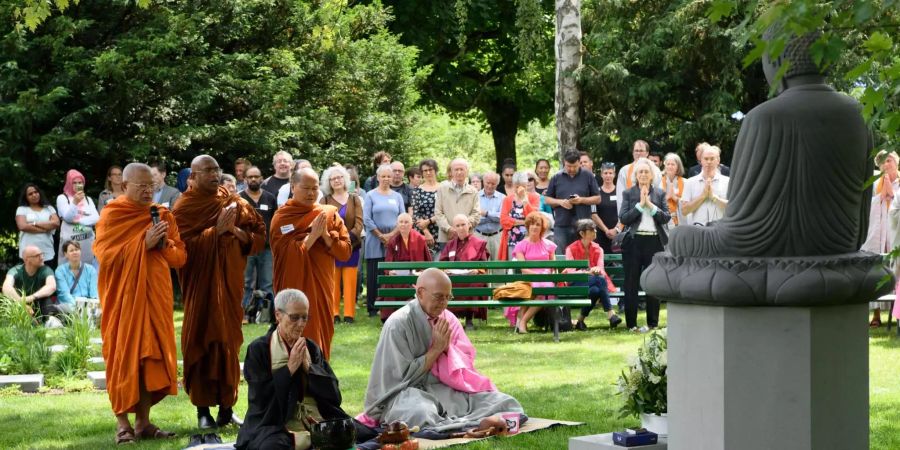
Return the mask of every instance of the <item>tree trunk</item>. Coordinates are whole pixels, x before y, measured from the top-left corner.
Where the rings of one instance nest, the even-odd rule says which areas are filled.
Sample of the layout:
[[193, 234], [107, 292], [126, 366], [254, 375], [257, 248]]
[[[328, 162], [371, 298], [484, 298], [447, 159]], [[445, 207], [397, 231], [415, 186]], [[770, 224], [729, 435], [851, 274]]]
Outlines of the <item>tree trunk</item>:
[[556, 30], [555, 43], [556, 65], [556, 87], [555, 106], [558, 150], [560, 163], [565, 152], [570, 149], [577, 149], [581, 123], [579, 111], [580, 97], [580, 88], [576, 79], [576, 75], [582, 64], [582, 36], [580, 10], [582, 0], [555, 0], [556, 10]]
[[484, 114], [489, 124], [495, 148], [496, 160], [496, 171], [500, 173], [504, 159], [510, 158], [514, 163], [516, 160], [516, 139], [520, 114], [518, 107], [513, 103], [501, 100], [490, 99], [482, 103], [480, 101], [478, 106]]

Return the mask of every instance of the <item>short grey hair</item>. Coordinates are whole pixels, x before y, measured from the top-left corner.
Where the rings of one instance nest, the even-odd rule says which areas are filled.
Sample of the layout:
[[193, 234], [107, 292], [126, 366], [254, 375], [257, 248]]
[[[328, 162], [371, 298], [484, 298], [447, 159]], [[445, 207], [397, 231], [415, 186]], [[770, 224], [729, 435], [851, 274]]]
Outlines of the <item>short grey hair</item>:
[[284, 289], [276, 294], [274, 301], [276, 310], [285, 312], [288, 305], [292, 303], [303, 302], [308, 308], [309, 304], [309, 301], [306, 295], [302, 291], [295, 289]]
[[528, 173], [523, 171], [516, 171], [512, 177], [512, 181], [513, 185], [522, 184], [527, 186], [528, 182]]
[[385, 171], [392, 175], [393, 175], [393, 170], [390, 164], [382, 164], [377, 168], [376, 173], [376, 177], [380, 175], [381, 173]]
[[235, 176], [230, 174], [221, 174], [221, 182], [229, 181], [235, 184], [236, 185], [237, 184], [237, 180]]
[[660, 177], [660, 171], [658, 167], [651, 161], [647, 158], [642, 157], [633, 163], [633, 176], [636, 183], [637, 178], [636, 177], [639, 165], [647, 165], [651, 173], [651, 184]]
[[321, 176], [320, 183], [320, 189], [325, 196], [332, 195], [333, 191], [330, 185], [330, 180], [335, 173], [339, 174], [343, 177], [345, 189], [349, 190], [351, 178], [347, 169], [339, 165], [335, 165], [324, 170]]
[[500, 179], [500, 175], [495, 172], [491, 171], [488, 171], [483, 174], [481, 178], [483, 182], [486, 178], [495, 178], [499, 184]]

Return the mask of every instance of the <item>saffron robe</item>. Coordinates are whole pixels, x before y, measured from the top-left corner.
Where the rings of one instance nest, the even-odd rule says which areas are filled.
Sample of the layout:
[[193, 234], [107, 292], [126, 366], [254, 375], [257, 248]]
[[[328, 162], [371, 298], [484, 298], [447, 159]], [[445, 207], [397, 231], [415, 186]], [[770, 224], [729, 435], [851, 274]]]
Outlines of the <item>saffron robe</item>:
[[149, 205], [141, 205], [121, 195], [103, 208], [96, 229], [96, 239], [93, 249], [100, 264], [98, 287], [102, 310], [101, 331], [103, 341], [102, 352], [106, 365], [107, 390], [113, 411], [117, 415], [134, 411], [139, 399], [139, 380], [143, 379], [146, 390], [150, 393], [154, 404], [166, 396], [177, 394], [177, 376], [175, 335], [173, 319], [173, 291], [170, 268], [179, 268], [185, 264], [187, 256], [174, 216], [167, 208], [158, 205], [160, 220], [169, 223], [163, 250], [147, 249], [145, 243], [145, 233], [152, 225]]
[[432, 326], [427, 315], [422, 309], [418, 300], [414, 299], [393, 314], [384, 325], [374, 356], [365, 399], [365, 409], [356, 419], [369, 426], [401, 420], [409, 425], [439, 432], [448, 432], [477, 427], [482, 419], [503, 412], [525, 413], [520, 403], [510, 395], [497, 391], [488, 378], [474, 370], [474, 351], [458, 321], [446, 310], [442, 315], [451, 326], [451, 343], [456, 349], [442, 354], [435, 363], [437, 375], [424, 367], [426, 355], [432, 340]]
[[[439, 261], [488, 261], [490, 256], [487, 251], [487, 242], [470, 234], [464, 242], [457, 238], [448, 241], [438, 258]], [[451, 308], [450, 311], [458, 316], [473, 312], [473, 317], [478, 319], [487, 320], [487, 308]], [[462, 288], [467, 287], [485, 287], [484, 283], [467, 283], [465, 284], [456, 284], [455, 286]], [[483, 298], [475, 297], [456, 297], [460, 300], [483, 300]], [[479, 272], [483, 273], [483, 269]]]
[[[398, 233], [389, 240], [385, 247], [386, 257], [384, 262], [407, 262], [432, 261], [432, 255], [427, 245], [425, 238], [417, 230], [411, 229], [407, 244], [404, 244], [402, 236]], [[397, 309], [395, 308], [380, 308], [380, 317], [383, 323]], [[384, 285], [383, 288], [403, 288], [410, 287], [410, 285]], [[388, 297], [382, 297], [383, 300], [404, 300], [398, 298]]]
[[[270, 240], [273, 257], [273, 285], [276, 293], [287, 288], [299, 289], [305, 293], [309, 301], [309, 319], [303, 331], [303, 336], [313, 340], [323, 351], [326, 360], [330, 359], [331, 340], [334, 334], [334, 327], [331, 303], [334, 288], [335, 260], [344, 261], [350, 258], [352, 252], [349, 233], [335, 206], [316, 204], [307, 207], [293, 198], [276, 211], [271, 223]], [[325, 229], [333, 241], [329, 249], [321, 238], [308, 250], [304, 248], [303, 241], [310, 234], [312, 221], [321, 214], [326, 214]]]
[[[178, 272], [184, 306], [184, 316], [182, 332], [182, 346], [184, 377], [184, 387], [194, 405], [231, 407], [235, 404], [240, 377], [239, 354], [243, 340], [241, 328], [242, 318], [243, 276], [248, 256], [259, 252], [264, 248], [266, 235], [264, 221], [251, 205], [240, 197], [220, 187], [215, 196], [207, 196], [192, 188], [180, 196], [175, 206], [175, 216], [188, 252], [187, 264]], [[233, 203], [238, 210], [234, 225], [248, 234], [248, 243], [241, 243], [231, 232], [217, 236], [216, 227], [219, 212]]]

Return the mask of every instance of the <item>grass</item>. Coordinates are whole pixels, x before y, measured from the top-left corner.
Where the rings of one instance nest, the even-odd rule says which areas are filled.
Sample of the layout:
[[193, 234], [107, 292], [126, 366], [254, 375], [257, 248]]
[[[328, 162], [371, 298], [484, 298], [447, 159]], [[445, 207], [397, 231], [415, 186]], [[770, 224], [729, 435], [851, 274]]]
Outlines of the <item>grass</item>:
[[[601, 326], [601, 313], [588, 319], [590, 330], [584, 333], [563, 333], [560, 344], [553, 343], [549, 332], [533, 332], [525, 336], [511, 334], [498, 311], [492, 311], [490, 321], [469, 334], [478, 351], [477, 367], [493, 379], [500, 389], [516, 397], [531, 416], [585, 422], [581, 427], [565, 427], [471, 444], [469, 449], [566, 449], [569, 437], [601, 433], [639, 424], [637, 419], [617, 417], [621, 401], [615, 393], [614, 382], [629, 356], [635, 352], [643, 337], [619, 330], [612, 332]], [[61, 448], [92, 449], [113, 447], [114, 421], [105, 392], [81, 392], [56, 395], [12, 395], [4, 391], [0, 393], [0, 449]], [[900, 449], [900, 383], [896, 380], [900, 369], [900, 338], [882, 328], [873, 332], [870, 339], [871, 449]], [[335, 336], [332, 357], [334, 369], [341, 381], [345, 411], [354, 415], [361, 410], [373, 352], [380, 329], [378, 320], [360, 316], [354, 326], [338, 325]], [[152, 419], [158, 424], [179, 434], [180, 438], [166, 442], [142, 442], [132, 448], [183, 448], [189, 435], [196, 432], [195, 411], [184, 392], [166, 399], [152, 409]], [[245, 345], [267, 331], [263, 325], [244, 326]], [[246, 410], [246, 385], [242, 385], [236, 410], [241, 416]], [[233, 427], [221, 433], [224, 440], [235, 441], [237, 430]], [[176, 331], [180, 333], [181, 313], [175, 312]]]

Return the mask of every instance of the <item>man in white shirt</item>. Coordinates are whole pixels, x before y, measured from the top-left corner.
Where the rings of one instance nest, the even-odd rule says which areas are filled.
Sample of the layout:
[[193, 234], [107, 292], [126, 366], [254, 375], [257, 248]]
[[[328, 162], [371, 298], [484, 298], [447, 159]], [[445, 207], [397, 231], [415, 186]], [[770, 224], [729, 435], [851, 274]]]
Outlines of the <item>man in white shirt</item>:
[[[616, 198], [620, 199], [617, 205], [618, 211], [621, 214], [621, 208], [623, 195], [624, 191], [630, 188], [636, 183], [634, 171], [632, 162], [622, 167], [618, 173], [616, 184]], [[648, 158], [650, 154], [650, 147], [647, 141], [638, 139], [633, 144], [633, 161], [636, 161], [641, 158]], [[660, 171], [654, 171], [654, 176], [653, 185], [658, 186], [661, 180]], [[602, 185], [602, 182], [597, 183]]]
[[702, 169], [700, 174], [689, 179], [685, 186], [685, 193], [682, 198], [682, 212], [687, 218], [687, 223], [705, 225], [723, 218], [728, 203], [727, 194], [729, 178], [720, 173], [719, 168], [721, 150], [715, 146], [708, 146], [703, 151], [701, 158]]

